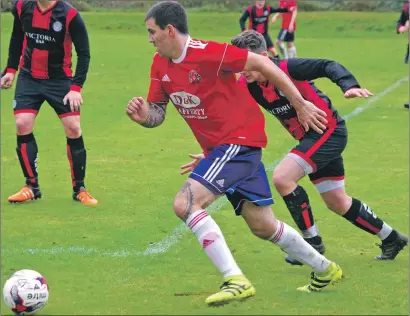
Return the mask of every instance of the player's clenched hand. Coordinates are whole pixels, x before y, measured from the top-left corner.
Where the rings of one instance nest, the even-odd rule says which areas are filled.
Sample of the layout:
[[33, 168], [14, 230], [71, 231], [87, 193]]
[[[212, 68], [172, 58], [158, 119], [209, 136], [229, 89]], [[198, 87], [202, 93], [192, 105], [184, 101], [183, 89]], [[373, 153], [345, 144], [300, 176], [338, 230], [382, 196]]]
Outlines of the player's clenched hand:
[[299, 121], [307, 132], [311, 128], [321, 135], [326, 128], [327, 121], [326, 117], [326, 113], [320, 109], [310, 102], [305, 100], [305, 106], [301, 107], [297, 112]]
[[127, 115], [134, 121], [140, 124], [145, 122], [147, 119], [149, 111], [149, 104], [141, 97], [133, 97], [129, 102], [127, 106], [126, 111]]
[[358, 88], [351, 88], [344, 93], [345, 98], [347, 98], [364, 97], [366, 98], [373, 95], [371, 92], [366, 89]]
[[204, 160], [204, 154], [189, 154], [189, 157], [193, 159], [195, 159], [194, 160], [187, 164], [181, 166], [181, 167], [179, 168], [183, 170], [179, 173], [182, 175], [183, 175], [190, 172], [194, 170], [194, 169], [203, 158]]
[[82, 97], [80, 92], [75, 91], [71, 90], [66, 95], [63, 100], [63, 104], [66, 105], [68, 101], [69, 102], [71, 111], [74, 112], [78, 112], [80, 107], [83, 103]]
[[14, 80], [14, 76], [16, 76], [12, 73], [7, 73], [1, 78], [1, 82], [0, 85], [2, 89], [7, 89], [11, 88]]

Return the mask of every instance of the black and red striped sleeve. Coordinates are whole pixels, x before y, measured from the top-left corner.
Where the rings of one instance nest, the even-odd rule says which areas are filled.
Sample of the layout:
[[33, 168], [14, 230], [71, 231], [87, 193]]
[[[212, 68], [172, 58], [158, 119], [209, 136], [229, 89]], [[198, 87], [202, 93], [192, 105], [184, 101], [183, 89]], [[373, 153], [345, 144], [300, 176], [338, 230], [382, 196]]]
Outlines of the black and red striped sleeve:
[[241, 31], [245, 31], [246, 29], [246, 28], [245, 24], [248, 19], [249, 19], [250, 15], [250, 10], [248, 7], [243, 13], [240, 18], [239, 21], [240, 26], [241, 30]]
[[291, 78], [298, 81], [308, 81], [320, 78], [327, 78], [339, 86], [343, 92], [355, 87], [360, 89], [360, 86], [358, 82], [351, 72], [338, 62], [332, 60], [322, 59], [298, 58], [294, 58], [281, 61], [279, 65], [281, 69], [285, 71], [289, 76]]
[[289, 12], [289, 9], [287, 8], [281, 8], [269, 7], [269, 12], [270, 14], [275, 13], [284, 13]]
[[82, 18], [78, 12], [74, 9], [70, 9], [67, 16], [68, 30], [76, 51], [77, 57], [77, 62], [76, 69], [72, 84], [71, 89], [72, 90], [80, 92], [86, 80], [87, 74], [89, 69], [90, 59], [90, 50], [88, 34], [85, 24]]
[[24, 40], [24, 33], [21, 22], [20, 17], [22, 9], [23, 1], [21, 0], [14, 3], [11, 11], [14, 17], [13, 27], [9, 47], [9, 52], [7, 64], [6, 68], [4, 73], [15, 73], [18, 69], [19, 64], [22, 53], [23, 44]]

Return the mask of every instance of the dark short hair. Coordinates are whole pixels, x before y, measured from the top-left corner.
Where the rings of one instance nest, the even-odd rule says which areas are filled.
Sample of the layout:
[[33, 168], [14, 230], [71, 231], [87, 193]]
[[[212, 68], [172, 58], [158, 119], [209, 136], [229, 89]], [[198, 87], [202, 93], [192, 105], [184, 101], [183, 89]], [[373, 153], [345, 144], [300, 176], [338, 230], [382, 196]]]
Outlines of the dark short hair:
[[150, 9], [146, 15], [145, 20], [146, 21], [152, 17], [160, 28], [160, 29], [164, 30], [167, 25], [171, 25], [175, 27], [180, 33], [184, 34], [188, 34], [188, 21], [186, 12], [183, 6], [179, 3], [175, 1], [161, 1], [154, 5]]
[[231, 43], [233, 45], [240, 48], [247, 49], [252, 52], [255, 53], [259, 54], [265, 51], [267, 51], [267, 45], [263, 35], [253, 30], [247, 30], [232, 38]]

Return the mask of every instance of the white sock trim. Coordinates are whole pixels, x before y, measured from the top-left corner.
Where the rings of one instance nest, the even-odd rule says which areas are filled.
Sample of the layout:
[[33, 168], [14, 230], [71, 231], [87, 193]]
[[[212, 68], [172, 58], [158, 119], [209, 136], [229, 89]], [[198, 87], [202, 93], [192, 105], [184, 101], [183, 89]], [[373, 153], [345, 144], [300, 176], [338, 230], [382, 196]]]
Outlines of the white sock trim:
[[319, 235], [319, 232], [317, 227], [315, 223], [314, 225], [309, 228], [306, 230], [302, 231], [303, 238], [311, 238], [315, 237]]
[[204, 210], [198, 210], [189, 216], [186, 222], [187, 225], [194, 233], [200, 229], [202, 225], [204, 225], [210, 218], [208, 213]]
[[382, 241], [388, 237], [393, 230], [389, 225], [384, 222], [383, 221], [383, 225], [381, 229], [377, 234], [377, 235]]

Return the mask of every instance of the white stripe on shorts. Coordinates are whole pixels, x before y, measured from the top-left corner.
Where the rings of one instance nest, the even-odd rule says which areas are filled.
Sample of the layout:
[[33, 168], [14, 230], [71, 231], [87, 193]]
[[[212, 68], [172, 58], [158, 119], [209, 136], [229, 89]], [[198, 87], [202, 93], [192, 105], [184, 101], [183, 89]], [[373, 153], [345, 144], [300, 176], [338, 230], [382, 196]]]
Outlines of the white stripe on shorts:
[[214, 180], [216, 177], [220, 172], [226, 163], [227, 162], [231, 159], [237, 155], [240, 149], [240, 146], [237, 145], [236, 144], [234, 149], [226, 160], [221, 164], [220, 165], [211, 177], [212, 178], [208, 180], [211, 182], [214, 181]]
[[285, 38], [288, 32], [287, 30], [283, 29], [279, 32], [281, 32], [279, 39], [280, 41], [284, 41]]
[[211, 183], [216, 176], [220, 171], [227, 161], [231, 159], [233, 155], [236, 155], [240, 148], [240, 146], [231, 144], [228, 149], [225, 153], [223, 157], [221, 159], [217, 158], [215, 160], [202, 178]]

